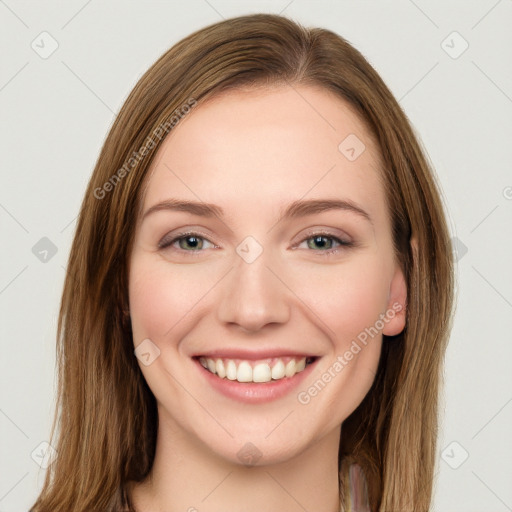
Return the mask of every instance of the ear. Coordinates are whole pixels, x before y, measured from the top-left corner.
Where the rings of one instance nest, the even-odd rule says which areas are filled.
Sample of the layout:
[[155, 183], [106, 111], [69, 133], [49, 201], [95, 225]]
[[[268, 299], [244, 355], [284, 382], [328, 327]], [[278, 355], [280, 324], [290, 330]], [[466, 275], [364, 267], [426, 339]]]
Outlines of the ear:
[[[386, 315], [389, 319], [382, 331], [384, 335], [393, 336], [400, 334], [406, 326], [407, 284], [400, 265], [396, 262], [395, 271], [390, 286]], [[411, 239], [410, 243], [414, 254], [417, 249], [417, 244], [415, 239]]]

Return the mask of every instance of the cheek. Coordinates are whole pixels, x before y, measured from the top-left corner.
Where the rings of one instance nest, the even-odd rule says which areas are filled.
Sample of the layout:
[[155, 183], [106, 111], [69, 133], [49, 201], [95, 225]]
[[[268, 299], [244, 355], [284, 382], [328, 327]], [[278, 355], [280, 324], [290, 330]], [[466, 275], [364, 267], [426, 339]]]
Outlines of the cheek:
[[318, 266], [300, 271], [301, 279], [297, 280], [294, 288], [299, 296], [321, 322], [327, 335], [342, 347], [365, 329], [375, 325], [380, 314], [384, 312], [387, 305], [389, 289], [389, 283], [386, 279], [389, 273], [384, 263], [373, 257], [364, 257], [351, 259], [347, 264]]
[[132, 260], [129, 282], [129, 291], [130, 313], [135, 345], [145, 338], [163, 341], [172, 329], [192, 311], [196, 312], [201, 309], [201, 300], [214, 284], [211, 273], [207, 275], [194, 265], [182, 266], [178, 270], [167, 262], [141, 256]]

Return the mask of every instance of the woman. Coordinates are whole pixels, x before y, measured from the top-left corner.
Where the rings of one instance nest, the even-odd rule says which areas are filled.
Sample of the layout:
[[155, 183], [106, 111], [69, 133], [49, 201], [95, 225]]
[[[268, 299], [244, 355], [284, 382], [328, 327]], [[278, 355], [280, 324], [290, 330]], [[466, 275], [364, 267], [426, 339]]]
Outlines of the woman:
[[69, 261], [58, 326], [59, 406], [51, 434], [58, 427], [57, 454], [33, 511], [212, 510], [427, 511], [430, 505], [436, 454], [437, 405], [442, 361], [451, 325], [453, 297], [452, 252], [440, 195], [435, 179], [404, 112], [370, 64], [346, 40], [324, 29], [306, 29], [283, 17], [261, 14], [229, 19], [194, 33], [171, 48], [142, 77], [123, 106], [105, 142], [86, 192]]

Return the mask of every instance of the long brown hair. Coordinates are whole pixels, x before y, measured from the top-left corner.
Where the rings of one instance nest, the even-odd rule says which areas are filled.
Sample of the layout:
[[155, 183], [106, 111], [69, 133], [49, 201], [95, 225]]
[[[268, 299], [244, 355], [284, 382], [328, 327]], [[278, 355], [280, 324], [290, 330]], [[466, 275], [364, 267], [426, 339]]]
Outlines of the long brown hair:
[[139, 80], [121, 109], [107, 137], [96, 164], [83, 201], [69, 259], [58, 324], [57, 341], [58, 395], [50, 443], [59, 453], [47, 472], [43, 488], [32, 510], [36, 512], [134, 511], [127, 492], [127, 482], [144, 480], [151, 468], [155, 451], [158, 418], [155, 399], [143, 377], [135, 357], [130, 322], [126, 315], [128, 263], [146, 175], [154, 156], [166, 134], [195, 105], [221, 91], [248, 86], [311, 84], [327, 89], [352, 106], [379, 143], [383, 164], [381, 169], [392, 225], [395, 251], [406, 278], [408, 293], [406, 327], [401, 334], [384, 340], [378, 371], [370, 392], [343, 425], [339, 451], [340, 489], [344, 511], [351, 509], [347, 486], [349, 470], [357, 464], [367, 477], [371, 511], [428, 511], [431, 499], [436, 455], [438, 400], [442, 363], [451, 326], [454, 288], [452, 250], [441, 197], [433, 171], [404, 112], [369, 62], [341, 36], [320, 28], [309, 29], [278, 15], [258, 14], [225, 20], [193, 33], [164, 53]]

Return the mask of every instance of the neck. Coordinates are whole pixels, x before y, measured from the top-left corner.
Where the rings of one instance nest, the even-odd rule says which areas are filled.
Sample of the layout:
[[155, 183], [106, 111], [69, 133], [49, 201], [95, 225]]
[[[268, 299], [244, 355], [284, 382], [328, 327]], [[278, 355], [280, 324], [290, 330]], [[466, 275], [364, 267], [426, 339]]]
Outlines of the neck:
[[338, 456], [340, 428], [334, 430], [291, 459], [267, 465], [246, 466], [221, 457], [188, 433], [176, 428], [174, 423], [167, 421], [159, 421], [155, 459], [150, 474], [142, 483], [132, 482], [129, 491], [137, 512], [216, 512], [228, 510], [243, 510], [247, 512], [260, 512], [264, 510], [279, 510], [285, 512], [300, 512], [317, 510], [324, 512], [340, 512], [339, 495]]

